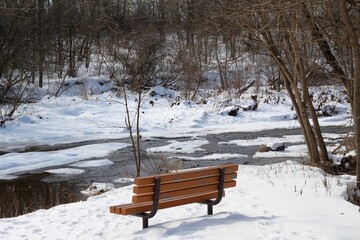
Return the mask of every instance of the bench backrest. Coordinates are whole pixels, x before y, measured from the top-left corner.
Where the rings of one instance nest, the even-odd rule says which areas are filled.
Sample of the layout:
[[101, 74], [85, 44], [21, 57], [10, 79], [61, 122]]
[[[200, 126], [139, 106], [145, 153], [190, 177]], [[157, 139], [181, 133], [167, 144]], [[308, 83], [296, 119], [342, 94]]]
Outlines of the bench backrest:
[[225, 175], [224, 188], [235, 187], [236, 183], [238, 164], [226, 164], [218, 166], [184, 171], [174, 173], [162, 174], [143, 177], [137, 177], [134, 182], [135, 185], [133, 191], [135, 194], [132, 199], [132, 203], [140, 203], [152, 201], [154, 197], [155, 180], [158, 176], [161, 178], [160, 199], [167, 199], [182, 196], [202, 193], [213, 192], [218, 189], [219, 181], [220, 169], [225, 168]]

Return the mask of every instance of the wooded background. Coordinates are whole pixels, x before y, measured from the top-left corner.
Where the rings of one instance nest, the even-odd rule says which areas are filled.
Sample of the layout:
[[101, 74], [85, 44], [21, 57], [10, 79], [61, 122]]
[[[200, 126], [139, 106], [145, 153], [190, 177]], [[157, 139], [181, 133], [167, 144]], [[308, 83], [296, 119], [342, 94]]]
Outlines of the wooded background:
[[[32, 95], [26, 90], [31, 86], [44, 87], [44, 79], [57, 79], [60, 86], [66, 77], [76, 77], [81, 67], [97, 69], [100, 76], [105, 68], [108, 76], [120, 86], [125, 85], [137, 91], [158, 84], [175, 88], [184, 91], [189, 99], [195, 96], [201, 84], [206, 81], [203, 73], [207, 71], [217, 71], [220, 77], [221, 90], [232, 88], [241, 89], [250, 81], [255, 80], [258, 85], [269, 84], [279, 90], [284, 87], [292, 100], [307, 143], [310, 159], [316, 164], [323, 164], [329, 161], [309, 91], [309, 86], [313, 85], [341, 83], [345, 86], [354, 119], [356, 149], [360, 149], [360, 47], [359, 39], [360, 19], [360, 0], [286, 0], [253, 1], [245, 0], [100, 0], [0, 0], [0, 103], [6, 110], [1, 111], [0, 118], [2, 122], [10, 120], [17, 106], [32, 99]], [[360, 186], [360, 155], [357, 159], [357, 181]]]

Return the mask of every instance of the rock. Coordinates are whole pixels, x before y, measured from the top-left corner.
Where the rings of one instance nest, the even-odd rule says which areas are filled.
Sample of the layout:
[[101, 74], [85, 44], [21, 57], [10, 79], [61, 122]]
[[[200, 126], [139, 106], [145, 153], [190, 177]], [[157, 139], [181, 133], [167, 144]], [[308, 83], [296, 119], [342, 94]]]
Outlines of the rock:
[[[360, 206], [360, 189], [354, 184], [348, 184], [347, 189], [348, 201], [356, 205]], [[360, 212], [360, 209], [359, 210]]]
[[284, 145], [277, 147], [275, 151], [284, 151], [285, 149], [285, 145]]
[[346, 168], [347, 172], [355, 171], [356, 167], [356, 157], [351, 156], [353, 155], [349, 155], [344, 157], [341, 159], [340, 166], [345, 170]]
[[272, 150], [271, 148], [263, 144], [264, 145], [260, 145], [257, 151], [260, 152], [268, 152]]
[[296, 113], [293, 113], [290, 115], [290, 119], [293, 120], [297, 120], [298, 118]]
[[251, 110], [253, 111], [257, 110], [258, 106], [257, 95], [253, 95], [252, 94], [251, 99], [247, 104], [248, 105], [246, 105], [241, 108], [245, 111]]
[[285, 146], [284, 143], [280, 142], [271, 142], [266, 145], [266, 146], [270, 148], [273, 151], [283, 151], [285, 150]]
[[239, 110], [239, 107], [235, 107], [229, 111], [228, 114], [228, 115], [233, 116], [235, 117], [235, 115], [236, 117]]

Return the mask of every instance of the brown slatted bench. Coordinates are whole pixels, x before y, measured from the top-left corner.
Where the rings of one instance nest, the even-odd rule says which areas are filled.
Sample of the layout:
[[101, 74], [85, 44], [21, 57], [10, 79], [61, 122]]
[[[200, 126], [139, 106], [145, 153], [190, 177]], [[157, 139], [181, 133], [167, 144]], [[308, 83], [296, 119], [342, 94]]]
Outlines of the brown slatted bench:
[[168, 208], [193, 203], [201, 203], [207, 205], [208, 215], [213, 215], [213, 205], [217, 205], [225, 194], [224, 189], [236, 186], [236, 181], [238, 168], [238, 164], [225, 164], [216, 166], [171, 173], [161, 174], [135, 178], [133, 190], [134, 194], [132, 198], [132, 203], [128, 204], [118, 205], [110, 207], [110, 212], [123, 215], [132, 215], [142, 217], [143, 221], [143, 229], [148, 228], [148, 219], [153, 217], [156, 213], [158, 209]]

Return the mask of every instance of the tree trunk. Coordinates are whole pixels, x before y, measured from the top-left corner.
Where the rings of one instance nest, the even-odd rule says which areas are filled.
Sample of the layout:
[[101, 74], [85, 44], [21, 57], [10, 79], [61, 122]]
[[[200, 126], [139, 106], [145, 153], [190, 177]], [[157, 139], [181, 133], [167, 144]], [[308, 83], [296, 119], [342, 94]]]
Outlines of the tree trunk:
[[344, 24], [345, 31], [346, 31], [349, 38], [350, 46], [352, 50], [353, 70], [354, 68], [352, 89], [353, 115], [355, 130], [355, 145], [357, 154], [356, 155], [356, 161], [357, 187], [360, 188], [360, 153], [359, 155], [360, 147], [360, 88], [360, 49], [359, 38], [356, 33], [353, 24], [349, 15], [345, 0], [340, 0], [340, 9]]
[[140, 131], [140, 111], [142, 100], [142, 92], [140, 80], [137, 81], [139, 81], [138, 92], [138, 99], [136, 113], [137, 113], [136, 118], [136, 143], [137, 157], [136, 161], [137, 167], [137, 176], [140, 176], [141, 172], [141, 157], [140, 138], [141, 138]]
[[306, 88], [302, 91], [304, 91], [304, 97], [308, 107], [313, 123], [314, 134], [315, 134], [317, 145], [319, 147], [319, 151], [320, 157], [323, 162], [328, 162], [329, 160], [328, 154], [324, 139], [323, 138], [319, 122], [314, 108], [307, 88]]
[[[322, 162], [326, 162], [329, 160], [327, 151], [325, 143], [322, 135], [321, 130], [315, 110], [309, 93], [309, 89], [306, 76], [305, 69], [305, 61], [302, 54], [297, 40], [296, 39], [296, 32], [299, 31], [297, 25], [293, 30], [289, 32], [293, 32], [290, 37], [288, 34], [288, 41], [290, 49], [292, 53], [294, 66], [294, 76], [295, 74], [294, 81], [299, 78], [301, 85], [302, 95], [301, 97], [299, 93], [299, 101], [304, 101], [305, 112], [307, 109], [313, 122], [313, 128], [310, 127], [311, 134], [315, 136], [316, 142], [316, 146], [320, 149], [316, 149], [319, 151], [320, 158]], [[297, 87], [295, 85], [296, 89], [297, 91]], [[307, 115], [307, 112], [304, 113]]]
[[[317, 165], [319, 165], [323, 159], [321, 157], [319, 153], [317, 141], [315, 135], [313, 131], [307, 115], [307, 106], [308, 102], [304, 102], [301, 97], [297, 84], [297, 79], [292, 76], [283, 60], [280, 58], [280, 54], [272, 38], [271, 34], [268, 32], [262, 34], [263, 43], [271, 55], [273, 59], [277, 64], [280, 72], [284, 80], [287, 91], [290, 97], [298, 117], [298, 119], [302, 129], [306, 143], [310, 160]], [[293, 51], [290, 48], [289, 51]], [[295, 68], [297, 66], [291, 66]], [[290, 54], [294, 54], [293, 52]]]
[[216, 46], [215, 53], [217, 64], [218, 69], [219, 73], [220, 81], [222, 90], [224, 91], [227, 90], [227, 85], [226, 72], [224, 75], [224, 73], [221, 61], [219, 57], [218, 49], [217, 45], [217, 41], [215, 42]]
[[71, 77], [75, 77], [76, 75], [76, 71], [75, 67], [76, 63], [75, 55], [74, 36], [74, 26], [70, 25], [72, 26], [69, 26], [69, 70], [68, 75]]
[[38, 58], [39, 80], [39, 87], [42, 88], [43, 86], [44, 65], [45, 54], [44, 51], [44, 41], [43, 26], [44, 4], [44, 0], [38, 0], [38, 56], [39, 54]]

